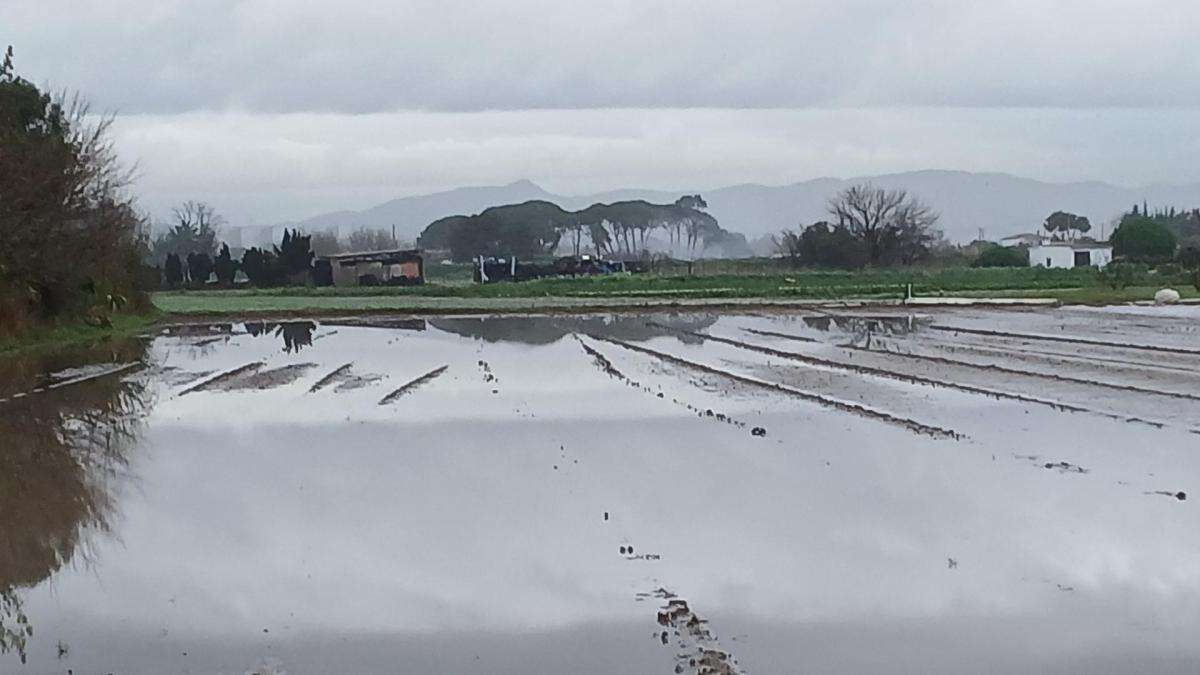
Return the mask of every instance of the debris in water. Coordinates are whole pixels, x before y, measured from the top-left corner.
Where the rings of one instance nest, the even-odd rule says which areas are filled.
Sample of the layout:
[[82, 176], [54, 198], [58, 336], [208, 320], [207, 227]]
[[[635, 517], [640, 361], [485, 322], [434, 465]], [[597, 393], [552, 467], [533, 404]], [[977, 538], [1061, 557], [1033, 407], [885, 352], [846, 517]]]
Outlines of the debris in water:
[[754, 427], [751, 431], [751, 435], [758, 437], [766, 437], [766, 432], [765, 428], [761, 427]]
[[1186, 493], [1182, 491], [1177, 492], [1165, 491], [1159, 490], [1161, 491], [1150, 491], [1143, 493], [1149, 495], [1161, 495], [1175, 498], [1180, 501], [1185, 501], [1187, 497]]
[[1072, 473], [1085, 474], [1089, 472], [1089, 470], [1077, 465], [1076, 465], [1063, 461], [1057, 462], [1048, 462], [1043, 465], [1045, 469], [1056, 469], [1061, 473]]
[[953, 558], [947, 558], [947, 569], [957, 569], [958, 565], [958, 561]]

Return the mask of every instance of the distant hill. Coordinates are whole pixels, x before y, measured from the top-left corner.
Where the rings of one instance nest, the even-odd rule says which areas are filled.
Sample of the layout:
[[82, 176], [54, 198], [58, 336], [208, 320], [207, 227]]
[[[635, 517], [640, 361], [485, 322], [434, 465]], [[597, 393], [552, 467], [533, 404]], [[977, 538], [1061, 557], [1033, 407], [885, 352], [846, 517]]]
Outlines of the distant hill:
[[339, 229], [343, 234], [359, 227], [390, 228], [395, 224], [398, 237], [412, 242], [428, 223], [449, 215], [473, 215], [491, 206], [543, 199], [575, 211], [595, 203], [639, 199], [660, 203], [672, 202], [681, 195], [699, 192], [709, 204], [708, 210], [724, 229], [744, 234], [751, 239], [824, 218], [826, 201], [845, 185], [868, 180], [882, 187], [909, 189], [942, 213], [941, 226], [949, 239], [960, 242], [972, 241], [982, 228], [989, 240], [1034, 229], [1054, 210], [1066, 210], [1089, 217], [1096, 233], [1136, 202], [1148, 201], [1152, 207], [1172, 205], [1182, 208], [1200, 207], [1200, 184], [1127, 188], [1099, 182], [1048, 183], [1006, 174], [931, 170], [844, 179], [821, 178], [783, 186], [738, 185], [709, 190], [683, 189], [676, 191], [628, 189], [589, 195], [555, 195], [526, 179], [502, 186], [467, 187], [431, 194], [395, 199], [362, 211], [346, 211], [324, 214], [293, 223], [279, 224], [310, 230]]

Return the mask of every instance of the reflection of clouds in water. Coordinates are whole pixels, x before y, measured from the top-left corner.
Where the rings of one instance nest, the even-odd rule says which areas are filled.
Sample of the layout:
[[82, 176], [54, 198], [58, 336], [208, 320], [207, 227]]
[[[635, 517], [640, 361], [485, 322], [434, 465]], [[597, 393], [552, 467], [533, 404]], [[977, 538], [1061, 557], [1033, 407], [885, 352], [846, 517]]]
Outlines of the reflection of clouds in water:
[[[9, 401], [0, 406], [0, 537], [0, 651], [17, 651], [23, 659], [27, 639], [31, 634], [24, 616], [20, 589], [39, 585], [73, 560], [87, 555], [88, 533], [109, 530], [116, 486], [124, 477], [130, 451], [139, 431], [141, 418], [149, 404], [149, 394], [144, 380], [90, 368], [84, 363], [67, 370], [74, 374], [75, 383]], [[99, 356], [140, 357], [145, 348], [143, 343], [127, 343]], [[27, 357], [28, 364], [3, 363], [4, 370], [45, 371], [48, 365]], [[89, 373], [95, 377], [81, 381]]]
[[[1194, 454], [1168, 433], [1147, 444], [1147, 430], [959, 396], [952, 414], [976, 431], [971, 442], [942, 442], [769, 396], [741, 397], [701, 389], [635, 355], [605, 349], [623, 375], [667, 392], [662, 399], [613, 380], [574, 339], [540, 344], [456, 339], [439, 330], [405, 332], [401, 348], [390, 331], [348, 327], [312, 345], [301, 358], [321, 365], [293, 384], [264, 391], [189, 394], [157, 405], [142, 442], [155, 449], [138, 473], [145, 490], [122, 500], [121, 547], [100, 541], [96, 575], [63, 572], [28, 596], [41, 622], [68, 631], [74, 654], [99, 641], [103, 626], [119, 625], [132, 654], [140, 637], [170, 626], [172, 641], [205, 641], [215, 653], [261, 638], [293, 668], [329, 653], [420, 654], [427, 660], [340, 664], [345, 672], [389, 672], [408, 664], [447, 664], [445, 672], [520, 672], [559, 655], [548, 638], [584, 634], [631, 660], [579, 665], [584, 672], [668, 672], [673, 662], [658, 641], [652, 607], [631, 601], [632, 592], [662, 584], [678, 590], [723, 631], [720, 642], [752, 672], [788, 672], [811, 662], [838, 671], [837, 649], [851, 672], [888, 670], [889, 658], [908, 655], [908, 671], [961, 672], [979, 653], [1017, 673], [1084, 659], [1096, 645], [1127, 654], [1169, 649], [1190, 666], [1196, 648], [1180, 638], [1200, 624], [1200, 572], [1192, 562], [1197, 535], [1186, 503], [1113, 485], [1167, 465], [1181, 488], [1200, 476]], [[197, 364], [218, 372], [258, 357], [293, 364], [274, 340], [244, 341]], [[314, 395], [312, 386], [351, 362], [354, 372], [388, 373], [389, 382], [334, 396], [336, 377]], [[765, 439], [678, 409], [674, 395], [771, 429]], [[1012, 455], [1063, 446], [1089, 473], [1056, 471]], [[375, 405], [389, 390], [447, 362], [447, 374], [389, 407]], [[483, 643], [497, 662], [522, 654], [522, 668], [449, 660]], [[696, 358], [722, 353], [709, 344], [683, 345], [662, 332], [659, 346]], [[631, 542], [661, 560], [627, 560], [614, 553]], [[953, 397], [924, 391], [919, 405], [941, 406]], [[493, 396], [480, 362], [504, 382]], [[261, 651], [232, 661], [240, 673]], [[515, 407], [537, 413], [536, 421], [513, 417]], [[631, 636], [627, 651], [608, 632]]]

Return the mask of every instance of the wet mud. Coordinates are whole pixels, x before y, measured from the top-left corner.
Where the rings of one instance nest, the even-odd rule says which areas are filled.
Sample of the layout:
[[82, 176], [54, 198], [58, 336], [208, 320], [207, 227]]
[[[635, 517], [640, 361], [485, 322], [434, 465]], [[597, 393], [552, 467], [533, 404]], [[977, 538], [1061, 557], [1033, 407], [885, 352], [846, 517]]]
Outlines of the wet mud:
[[[1108, 382], [1032, 370], [1007, 367], [992, 363], [980, 363], [944, 357], [907, 353], [878, 346], [871, 348], [846, 344], [841, 347], [849, 350], [885, 354], [891, 358], [978, 370], [987, 373], [1002, 373], [1024, 377], [1091, 386], [1115, 390], [1200, 401], [1200, 394], [1163, 390], [1134, 385]], [[811, 339], [784, 333], [751, 329], [743, 329], [747, 332], [757, 335], [802, 341], [815, 342]]]
[[721, 646], [708, 621], [692, 610], [688, 601], [665, 589], [660, 588], [649, 593], [639, 594], [640, 598], [654, 598], [663, 601], [657, 613], [657, 623], [661, 628], [656, 637], [663, 646], [673, 647], [675, 663], [673, 672], [677, 674], [714, 675], [737, 675], [745, 672], [739, 666], [736, 657]]
[[[586, 354], [592, 358], [594, 364], [607, 375], [632, 388], [653, 396], [658, 399], [669, 400], [666, 394], [661, 388], [655, 389], [629, 377], [614, 366], [610, 360], [597, 350], [587, 344], [577, 336], [573, 336], [580, 345]], [[709, 419], [741, 428], [746, 428], [748, 424], [725, 413], [695, 405], [672, 395], [669, 399], [671, 403], [684, 409], [700, 418]], [[761, 434], [757, 433], [753, 435], [765, 435], [765, 429]]]
[[741, 375], [684, 359], [648, 348], [601, 336], [591, 335], [593, 339], [603, 341], [677, 365], [726, 378], [744, 384], [778, 392], [841, 411], [903, 427], [913, 432], [942, 438], [957, 439], [963, 437], [952, 430], [933, 426], [854, 403], [835, 399], [794, 388], [789, 386]]
[[290, 364], [273, 368], [265, 368], [265, 362], [254, 362], [219, 374], [183, 390], [179, 395], [202, 392], [264, 391], [296, 382], [303, 377], [311, 370], [319, 366], [315, 363], [306, 363]]
[[1176, 354], [1196, 356], [1200, 356], [1200, 349], [1167, 346], [1138, 343], [1127, 343], [1106, 341], [1079, 337], [1046, 335], [1042, 334], [1018, 333], [932, 324], [928, 329], [948, 332], [1018, 339], [1104, 347], [1129, 350], [1144, 351], [1162, 354]]
[[[700, 337], [740, 348], [794, 361], [810, 365], [896, 380], [909, 383], [935, 387], [943, 387], [999, 399], [1005, 399], [1047, 406], [1060, 411], [1100, 414], [1111, 418], [1113, 414], [1092, 410], [1082, 406], [1015, 393], [915, 375], [868, 366], [840, 362], [743, 342], [736, 340], [705, 334], [696, 334]], [[1145, 421], [1139, 419], [1125, 417], [1130, 421]], [[1162, 423], [1146, 421], [1158, 427]]]
[[449, 365], [444, 365], [408, 382], [386, 395], [379, 401], [378, 405], [388, 405], [405, 396], [411, 393], [422, 386], [438, 378], [448, 370]]
[[309, 393], [314, 394], [331, 387], [335, 394], [364, 388], [375, 384], [383, 380], [386, 376], [375, 373], [367, 373], [361, 374], [354, 372], [354, 363], [347, 363], [330, 372], [319, 380], [309, 389]]

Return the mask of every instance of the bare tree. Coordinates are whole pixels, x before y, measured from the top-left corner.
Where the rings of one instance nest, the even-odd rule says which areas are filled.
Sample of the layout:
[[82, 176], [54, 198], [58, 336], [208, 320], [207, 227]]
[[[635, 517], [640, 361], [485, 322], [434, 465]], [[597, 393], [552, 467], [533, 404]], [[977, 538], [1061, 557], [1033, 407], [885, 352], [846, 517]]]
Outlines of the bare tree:
[[[869, 262], [874, 265], [884, 262], [899, 244], [914, 236], [925, 237], [933, 236], [932, 230], [940, 215], [903, 189], [889, 190], [866, 183], [851, 186], [843, 190], [829, 202], [828, 211], [837, 219], [837, 224], [843, 226], [856, 237], [862, 240], [867, 250]], [[903, 257], [911, 258], [911, 254]]]
[[342, 245], [335, 232], [329, 231], [318, 231], [312, 233], [311, 246], [312, 250], [315, 255], [321, 256], [334, 254], [342, 252]]
[[347, 246], [348, 250], [358, 252], [394, 249], [398, 247], [398, 243], [392, 236], [391, 232], [381, 229], [370, 229], [364, 227], [354, 230], [348, 237]]

